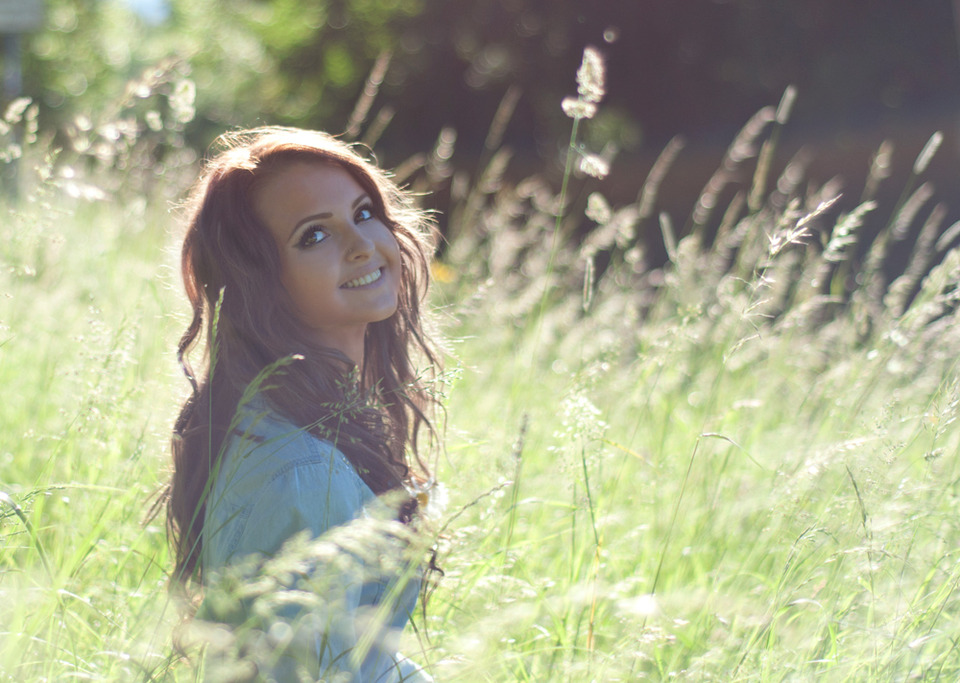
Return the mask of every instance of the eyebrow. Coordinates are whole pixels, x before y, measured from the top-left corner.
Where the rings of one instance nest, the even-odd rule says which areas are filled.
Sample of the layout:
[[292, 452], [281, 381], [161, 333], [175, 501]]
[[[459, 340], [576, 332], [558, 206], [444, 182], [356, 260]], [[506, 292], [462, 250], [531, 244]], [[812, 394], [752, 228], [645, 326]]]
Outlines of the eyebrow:
[[[313, 214], [304, 218], [297, 222], [287, 239], [292, 239], [302, 226], [315, 220], [328, 219], [332, 217], [332, 213], [328, 212], [323, 212], [321, 213]], [[351, 210], [354, 210], [365, 201], [369, 201], [370, 199], [368, 193], [363, 193], [354, 200], [351, 205]]]

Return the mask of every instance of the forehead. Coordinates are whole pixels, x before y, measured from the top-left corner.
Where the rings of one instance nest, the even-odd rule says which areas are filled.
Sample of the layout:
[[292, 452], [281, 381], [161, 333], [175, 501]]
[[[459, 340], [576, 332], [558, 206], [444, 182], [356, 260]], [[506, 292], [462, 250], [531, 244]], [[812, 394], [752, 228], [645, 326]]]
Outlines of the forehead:
[[350, 207], [355, 200], [367, 193], [354, 176], [339, 164], [323, 161], [297, 160], [284, 164], [261, 179], [253, 188], [252, 197], [253, 208], [258, 218], [277, 236], [278, 230], [285, 239], [291, 230], [303, 219], [315, 214], [332, 213]]

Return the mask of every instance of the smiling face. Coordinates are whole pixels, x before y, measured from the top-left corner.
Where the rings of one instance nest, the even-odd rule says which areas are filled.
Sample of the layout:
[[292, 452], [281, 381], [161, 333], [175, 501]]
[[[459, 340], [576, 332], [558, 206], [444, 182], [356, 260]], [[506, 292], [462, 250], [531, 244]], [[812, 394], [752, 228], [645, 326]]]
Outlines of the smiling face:
[[257, 216], [269, 230], [278, 248], [281, 266], [280, 280], [291, 299], [299, 319], [317, 343], [340, 350], [358, 365], [362, 364], [366, 325], [389, 318], [397, 310], [401, 263], [398, 244], [390, 229], [376, 213], [372, 199], [351, 174], [339, 165], [318, 161], [292, 161], [267, 177], [254, 191], [253, 204]]

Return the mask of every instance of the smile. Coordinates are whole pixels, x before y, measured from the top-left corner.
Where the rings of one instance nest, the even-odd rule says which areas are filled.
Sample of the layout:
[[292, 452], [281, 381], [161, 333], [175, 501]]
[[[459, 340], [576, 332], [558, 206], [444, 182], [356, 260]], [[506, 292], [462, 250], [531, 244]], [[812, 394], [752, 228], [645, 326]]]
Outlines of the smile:
[[383, 272], [382, 268], [378, 268], [378, 269], [369, 274], [352, 280], [347, 282], [340, 287], [344, 288], [355, 288], [370, 284], [378, 280], [382, 277]]

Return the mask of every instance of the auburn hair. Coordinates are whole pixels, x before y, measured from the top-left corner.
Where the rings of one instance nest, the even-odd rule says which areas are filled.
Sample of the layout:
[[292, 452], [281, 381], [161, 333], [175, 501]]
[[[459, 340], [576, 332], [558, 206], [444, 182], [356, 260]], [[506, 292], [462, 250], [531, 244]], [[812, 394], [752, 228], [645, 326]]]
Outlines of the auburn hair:
[[[437, 402], [426, 383], [439, 366], [438, 354], [424, 329], [420, 312], [429, 282], [429, 264], [435, 244], [433, 224], [379, 168], [360, 155], [352, 146], [325, 133], [288, 128], [268, 127], [223, 135], [218, 141], [220, 151], [208, 161], [186, 203], [181, 271], [193, 317], [178, 344], [177, 357], [193, 388], [175, 423], [172, 440], [173, 474], [166, 491], [168, 537], [175, 554], [175, 583], [202, 582], [201, 557], [206, 496], [242, 392], [260, 372], [282, 359], [292, 359], [263, 382], [260, 392], [271, 407], [294, 424], [334, 443], [377, 496], [430, 477], [418, 436], [424, 427], [432, 439], [434, 429], [429, 417]], [[391, 231], [400, 247], [401, 269], [397, 311], [386, 320], [368, 324], [364, 342], [363, 367], [357, 368], [342, 352], [311, 342], [280, 279], [280, 254], [272, 235], [253, 210], [253, 195], [264, 179], [291, 163], [304, 161], [335, 165], [349, 173], [370, 197], [376, 215]], [[409, 521], [417, 506], [416, 497], [410, 496], [400, 510], [400, 519]], [[195, 369], [189, 357], [204, 341], [204, 351]], [[418, 374], [415, 359], [426, 367]]]

